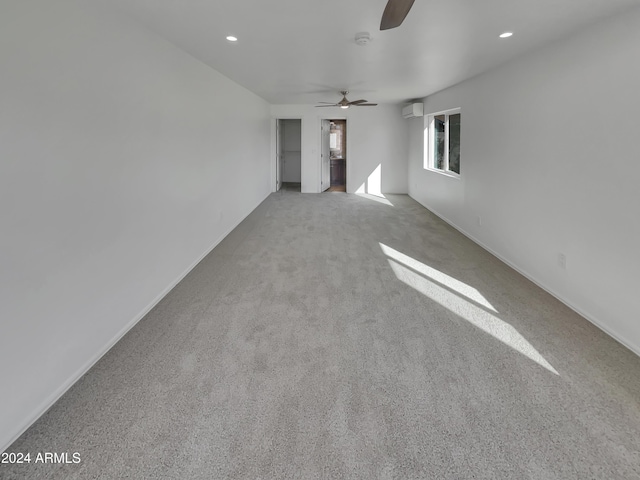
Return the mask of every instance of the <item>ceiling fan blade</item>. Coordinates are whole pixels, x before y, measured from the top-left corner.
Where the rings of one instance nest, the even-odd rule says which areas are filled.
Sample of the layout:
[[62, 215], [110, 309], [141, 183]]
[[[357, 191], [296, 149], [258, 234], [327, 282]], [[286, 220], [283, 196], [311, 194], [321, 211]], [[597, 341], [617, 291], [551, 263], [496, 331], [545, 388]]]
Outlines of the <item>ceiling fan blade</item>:
[[353, 105], [362, 103], [366, 103], [367, 101], [368, 100], [360, 99], [362, 100], [358, 100], [350, 102], [349, 103]]
[[317, 108], [324, 107], [337, 107], [341, 105], [335, 104], [329, 104], [327, 105], [318, 105], [314, 106]]
[[402, 23], [409, 12], [415, 0], [389, 0], [384, 10], [380, 26], [380, 30], [386, 30], [398, 27]]
[[362, 106], [376, 106], [379, 104], [371, 103], [361, 103], [353, 105], [358, 107]]
[[331, 102], [327, 102], [326, 102], [321, 101], [316, 103], [325, 104], [335, 105], [336, 104]]

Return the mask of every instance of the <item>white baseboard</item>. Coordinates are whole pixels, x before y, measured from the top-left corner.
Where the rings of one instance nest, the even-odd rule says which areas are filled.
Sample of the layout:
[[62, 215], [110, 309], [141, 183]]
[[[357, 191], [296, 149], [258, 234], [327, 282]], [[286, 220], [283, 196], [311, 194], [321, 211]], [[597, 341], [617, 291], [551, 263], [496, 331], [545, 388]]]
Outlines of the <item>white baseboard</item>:
[[8, 448], [30, 427], [45, 413], [85, 374], [129, 331], [143, 318], [187, 275], [225, 238], [265, 200], [272, 193], [270, 192], [261, 200], [243, 217], [223, 234], [197, 259], [138, 314], [130, 321], [97, 353], [84, 365], [79, 369], [53, 393], [42, 402], [28, 418], [6, 444], [1, 447], [0, 452], [4, 452]]
[[414, 200], [449, 225], [516, 271], [584, 318], [608, 335], [640, 357], [640, 347], [624, 339], [613, 330], [606, 326], [592, 315], [578, 307], [555, 292], [541, 281], [504, 257], [500, 254], [449, 220], [438, 212], [430, 208], [409, 194], [409, 196]]

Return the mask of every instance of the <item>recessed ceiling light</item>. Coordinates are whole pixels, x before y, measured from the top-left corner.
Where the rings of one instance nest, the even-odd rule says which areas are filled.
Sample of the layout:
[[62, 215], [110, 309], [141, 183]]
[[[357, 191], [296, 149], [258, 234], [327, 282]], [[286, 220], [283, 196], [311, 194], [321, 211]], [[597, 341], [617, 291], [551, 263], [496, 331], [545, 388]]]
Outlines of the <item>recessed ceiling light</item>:
[[503, 38], [507, 38], [512, 36], [514, 34], [511, 32], [505, 32], [503, 33], [498, 37]]
[[237, 37], [233, 36], [229, 35], [231, 36], [227, 36], [226, 39], [230, 42], [236, 42], [238, 41]]

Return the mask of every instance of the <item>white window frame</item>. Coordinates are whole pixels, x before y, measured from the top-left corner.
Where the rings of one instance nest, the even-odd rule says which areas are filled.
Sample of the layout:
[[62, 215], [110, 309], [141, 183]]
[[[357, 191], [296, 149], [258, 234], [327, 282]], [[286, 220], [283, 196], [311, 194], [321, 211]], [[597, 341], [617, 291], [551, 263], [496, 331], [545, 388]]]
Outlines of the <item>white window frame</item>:
[[[461, 108], [457, 108], [431, 113], [427, 115], [427, 126], [424, 131], [424, 169], [442, 174], [451, 177], [458, 178], [462, 175], [450, 170], [449, 169], [449, 115], [461, 114]], [[445, 115], [445, 141], [443, 169], [437, 168], [435, 164], [435, 116]]]

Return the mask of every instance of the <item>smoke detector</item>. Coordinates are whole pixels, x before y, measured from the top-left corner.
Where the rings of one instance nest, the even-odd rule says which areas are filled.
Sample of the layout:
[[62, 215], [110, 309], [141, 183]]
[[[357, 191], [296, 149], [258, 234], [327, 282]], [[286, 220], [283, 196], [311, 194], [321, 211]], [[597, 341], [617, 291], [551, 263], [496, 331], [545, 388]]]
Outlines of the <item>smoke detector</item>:
[[363, 46], [368, 45], [371, 41], [371, 36], [369, 32], [360, 32], [355, 34], [355, 41], [357, 45]]

